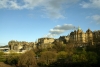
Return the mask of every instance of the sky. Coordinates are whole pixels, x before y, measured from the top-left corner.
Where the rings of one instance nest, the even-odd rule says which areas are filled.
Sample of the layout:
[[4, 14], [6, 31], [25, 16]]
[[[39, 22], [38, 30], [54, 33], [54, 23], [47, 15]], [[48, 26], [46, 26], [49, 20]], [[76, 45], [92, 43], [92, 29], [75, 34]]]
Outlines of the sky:
[[0, 0], [0, 45], [7, 45], [9, 41], [14, 40], [21, 41], [34, 42], [38, 40], [38, 38], [47, 37], [59, 38], [59, 36], [67, 36], [72, 31], [73, 31], [79, 27], [80, 27], [85, 33], [88, 28], [92, 30], [92, 31], [99, 30], [100, 30], [100, 0]]

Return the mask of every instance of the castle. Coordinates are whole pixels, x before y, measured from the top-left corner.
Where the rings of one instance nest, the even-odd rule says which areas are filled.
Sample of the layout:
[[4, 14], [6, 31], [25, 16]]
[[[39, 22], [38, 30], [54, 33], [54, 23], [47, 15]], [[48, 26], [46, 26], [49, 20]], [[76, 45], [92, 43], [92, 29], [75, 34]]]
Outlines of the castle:
[[15, 41], [9, 41], [8, 46], [9, 44], [10, 50], [17, 51], [22, 51], [29, 50], [33, 48], [34, 49], [40, 48], [44, 49], [49, 47], [50, 49], [53, 45], [53, 44], [55, 41], [62, 42], [62, 43], [68, 45], [66, 44], [73, 43], [75, 47], [76, 46], [82, 46], [93, 45], [100, 44], [100, 30], [96, 31], [92, 31], [89, 29], [85, 32], [84, 33], [80, 27], [76, 30], [75, 30], [68, 35], [66, 36], [60, 36], [58, 39], [50, 38], [45, 37], [47, 38], [40, 38], [39, 37], [38, 42], [33, 43], [35, 42], [27, 42], [21, 41], [23, 42]]

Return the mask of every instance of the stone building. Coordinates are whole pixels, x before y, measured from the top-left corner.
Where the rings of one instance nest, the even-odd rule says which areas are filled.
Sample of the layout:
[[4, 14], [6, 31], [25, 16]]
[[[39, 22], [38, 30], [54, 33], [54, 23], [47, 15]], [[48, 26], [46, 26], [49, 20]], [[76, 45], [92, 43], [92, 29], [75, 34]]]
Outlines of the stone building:
[[78, 28], [78, 30], [73, 30], [75, 31], [70, 33], [70, 37], [69, 42], [72, 42], [76, 44], [86, 43], [86, 34], [80, 29], [82, 28]]
[[78, 30], [73, 30], [75, 31], [70, 33], [70, 37], [69, 42], [73, 42], [76, 46], [80, 46], [93, 45], [97, 43], [98, 42], [99, 44], [100, 40], [100, 31], [96, 31], [92, 32], [89, 28], [86, 32], [83, 32], [81, 28], [78, 28]]
[[60, 36], [58, 40], [63, 42], [63, 44], [67, 44], [69, 41], [70, 36], [69, 35], [67, 36]]
[[29, 42], [21, 41], [23, 42], [19, 41], [16, 41], [12, 40], [11, 42], [10, 40], [8, 44], [11, 51], [20, 52], [21, 52], [32, 49], [32, 48], [36, 48], [36, 44], [35, 46], [34, 42]]
[[52, 47], [52, 43], [53, 43], [55, 39], [53, 38], [40, 38], [38, 39], [37, 48], [43, 48], [41, 49], [50, 48]]
[[47, 43], [51, 43], [54, 42], [54, 38], [39, 38], [38, 41], [39, 44]]
[[86, 32], [86, 38], [85, 39], [87, 44], [92, 45], [93, 45], [93, 33], [89, 28]]
[[93, 43], [96, 44], [100, 44], [100, 30], [96, 31], [94, 31], [93, 34]]

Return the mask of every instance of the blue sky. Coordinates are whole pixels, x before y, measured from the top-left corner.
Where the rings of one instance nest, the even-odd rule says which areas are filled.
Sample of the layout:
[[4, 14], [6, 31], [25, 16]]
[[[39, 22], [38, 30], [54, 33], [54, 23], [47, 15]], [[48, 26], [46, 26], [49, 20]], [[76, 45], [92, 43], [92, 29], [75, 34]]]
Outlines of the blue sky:
[[10, 40], [14, 40], [23, 41], [33, 42], [37, 40], [38, 38], [45, 37], [51, 37], [58, 38], [60, 36], [67, 35], [72, 31], [79, 26], [81, 27], [84, 32], [89, 28], [93, 31], [96, 30], [100, 30], [100, 0], [0, 0], [0, 45], [7, 45]]

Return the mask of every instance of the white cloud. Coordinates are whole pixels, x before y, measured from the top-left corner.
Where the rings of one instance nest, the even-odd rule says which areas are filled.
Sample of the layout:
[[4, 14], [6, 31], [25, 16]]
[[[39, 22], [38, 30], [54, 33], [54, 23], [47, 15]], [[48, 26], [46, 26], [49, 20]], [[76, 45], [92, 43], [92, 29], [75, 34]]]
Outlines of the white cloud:
[[61, 34], [69, 30], [73, 30], [78, 28], [71, 24], [65, 24], [61, 26], [59, 25], [56, 26], [48, 32], [50, 33], [45, 36], [47, 37], [53, 37]]
[[23, 0], [24, 4], [25, 3], [22, 7], [26, 9], [33, 9], [38, 6], [39, 6], [43, 5], [41, 4], [44, 3], [45, 0]]
[[66, 18], [59, 12], [52, 12], [54, 11], [50, 12], [49, 11], [48, 16], [51, 18], [53, 18], [57, 19], [62, 18]]
[[54, 29], [66, 30], [70, 30], [75, 28], [76, 27], [71, 24], [65, 24], [61, 26], [56, 26]]
[[4, 8], [15, 9], [33, 9], [37, 7], [43, 7], [41, 8], [45, 13], [45, 14], [49, 16], [51, 18], [59, 19], [60, 18], [65, 18], [62, 12], [63, 9], [64, 11], [63, 7], [64, 5], [64, 9], [65, 8], [71, 4], [77, 3], [79, 0], [20, 0], [22, 1], [18, 0], [20, 1], [16, 0], [0, 0], [0, 8]]
[[3, 8], [16, 9], [22, 9], [22, 7], [18, 5], [17, 0], [0, 0], [0, 9]]
[[89, 2], [84, 2], [81, 4], [80, 5], [84, 8], [100, 8], [100, 0], [89, 0]]
[[51, 29], [49, 32], [52, 34], [60, 34], [64, 32], [66, 30], [55, 29]]
[[93, 15], [91, 18], [96, 21], [97, 24], [100, 24], [100, 15]]
[[86, 19], [88, 19], [92, 16], [87, 16]]
[[[80, 0], [50, 0], [46, 1], [44, 5], [45, 11], [45, 12], [49, 12], [46, 14], [48, 14], [50, 18], [54, 18], [58, 19], [61, 18], [65, 18], [61, 11], [63, 10], [63, 6], [65, 8], [67, 8], [68, 5], [69, 7], [69, 3], [72, 4], [78, 2]], [[64, 6], [62, 5], [66, 5]]]
[[22, 7], [17, 4], [16, 0], [12, 1], [14, 0], [7, 2], [10, 4], [8, 8], [15, 9], [22, 9]]
[[7, 4], [8, 0], [0, 0], [0, 8], [7, 8]]
[[95, 22], [96, 24], [100, 24], [100, 15], [94, 15], [90, 16], [87, 16], [86, 19], [92, 19], [91, 23], [92, 22]]

